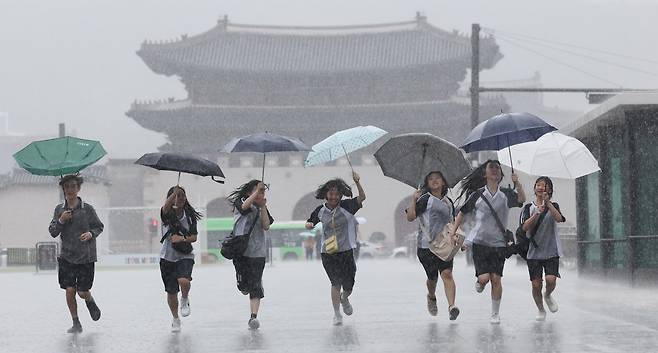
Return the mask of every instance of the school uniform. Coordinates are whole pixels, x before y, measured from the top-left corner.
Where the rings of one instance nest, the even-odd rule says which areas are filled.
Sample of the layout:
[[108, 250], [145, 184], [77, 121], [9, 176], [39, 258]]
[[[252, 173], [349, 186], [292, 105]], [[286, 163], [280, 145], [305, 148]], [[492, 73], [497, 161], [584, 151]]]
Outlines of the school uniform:
[[[194, 262], [194, 253], [184, 254], [174, 249], [171, 240], [172, 233], [163, 239], [160, 254], [160, 268], [161, 276], [166, 292], [170, 294], [177, 294], [180, 290], [178, 280], [180, 278], [185, 278], [191, 281]], [[181, 228], [181, 232], [192, 235], [197, 235], [197, 220], [193, 217], [189, 217], [184, 210], [182, 215], [178, 220]], [[169, 233], [171, 225], [171, 218], [175, 219], [176, 215], [173, 209], [170, 214], [165, 214], [161, 208], [161, 213], [162, 235]]]
[[[91, 289], [94, 281], [95, 265], [97, 259], [96, 238], [102, 233], [104, 226], [98, 217], [92, 205], [88, 204], [79, 197], [76, 208], [70, 209], [66, 203], [59, 204], [55, 208], [49, 227], [49, 233], [54, 238], [59, 236], [61, 240], [61, 252], [58, 258], [58, 281], [62, 289], [74, 288], [78, 291], [87, 291]], [[73, 216], [70, 220], [64, 223], [59, 223], [59, 217], [66, 210], [71, 210]], [[80, 235], [89, 231], [93, 237], [87, 241], [80, 241]]]
[[[530, 279], [542, 279], [544, 274], [560, 277], [559, 270], [559, 259], [563, 254], [562, 247], [559, 235], [556, 221], [546, 208], [546, 213], [541, 220], [542, 221], [527, 233], [528, 238], [534, 234], [533, 239], [535, 244], [529, 244], [527, 256], [527, 263]], [[539, 213], [539, 207], [533, 202], [526, 205], [522, 214], [521, 224], [525, 223], [532, 215]], [[553, 201], [554, 208], [560, 211], [559, 204]], [[560, 213], [562, 222], [566, 221], [565, 217]]]
[[[251, 299], [264, 297], [264, 289], [262, 283], [262, 278], [266, 260], [267, 249], [266, 242], [266, 233], [261, 224], [260, 213], [260, 208], [252, 203], [251, 207], [243, 210], [242, 206], [245, 199], [236, 200], [234, 212], [234, 224], [233, 233], [237, 236], [243, 236], [250, 233], [247, 248], [244, 254], [233, 259], [233, 263], [236, 273], [237, 289], [244, 293], [248, 293]], [[270, 225], [275, 221], [267, 209]]]
[[419, 225], [417, 240], [417, 256], [423, 267], [429, 280], [436, 281], [440, 273], [447, 269], [453, 270], [453, 260], [447, 261], [442, 260], [429, 250], [429, 240], [434, 241], [436, 237], [440, 234], [445, 225], [453, 221], [454, 217], [454, 208], [450, 199], [446, 196], [439, 198], [428, 192], [420, 196], [415, 205], [415, 210]]
[[[355, 279], [356, 267], [353, 249], [357, 248], [357, 229], [358, 223], [356, 219], [355, 214], [362, 206], [356, 197], [356, 198], [341, 200], [337, 208], [331, 209], [324, 204], [316, 208], [307, 221], [315, 225], [322, 221], [322, 235], [320, 252], [323, 266], [333, 287], [342, 287], [344, 291], [352, 291]], [[335, 234], [338, 246], [338, 252], [331, 254], [327, 253], [324, 241]]]
[[494, 273], [503, 276], [503, 272], [506, 252], [506, 242], [505, 237], [499, 226], [490, 208], [481, 197], [486, 197], [499, 218], [503, 225], [507, 225], [508, 213], [509, 209], [515, 207], [520, 207], [524, 204], [517, 202], [517, 193], [510, 189], [499, 187], [494, 194], [486, 186], [471, 194], [465, 204], [461, 207], [460, 211], [465, 214], [474, 213], [475, 219], [475, 225], [466, 237], [465, 243], [472, 246], [473, 259], [477, 276], [487, 273]]

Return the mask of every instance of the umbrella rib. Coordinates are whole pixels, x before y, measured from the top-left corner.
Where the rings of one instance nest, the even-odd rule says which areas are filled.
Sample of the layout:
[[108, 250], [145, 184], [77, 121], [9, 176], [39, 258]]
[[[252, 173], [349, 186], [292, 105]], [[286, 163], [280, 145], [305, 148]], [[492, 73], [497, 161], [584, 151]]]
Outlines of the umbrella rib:
[[41, 158], [49, 165], [51, 165], [50, 161], [46, 158], [45, 157], [41, 151], [37, 144], [34, 144], [34, 147], [35, 149], [38, 153]]
[[558, 147], [558, 152], [562, 163], [570, 179], [572, 176], [571, 170], [568, 165], [566, 161], [562, 152], [563, 147], [566, 147], [566, 144]]

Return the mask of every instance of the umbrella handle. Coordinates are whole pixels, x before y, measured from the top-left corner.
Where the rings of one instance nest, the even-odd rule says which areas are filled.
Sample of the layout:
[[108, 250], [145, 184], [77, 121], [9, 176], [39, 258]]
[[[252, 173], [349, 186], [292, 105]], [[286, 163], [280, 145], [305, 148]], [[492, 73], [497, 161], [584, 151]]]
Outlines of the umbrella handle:
[[225, 182], [226, 181], [222, 180], [215, 179], [215, 176], [211, 176], [211, 179], [216, 182], [220, 184], [224, 184]]
[[264, 182], [264, 175], [265, 165], [266, 155], [267, 154], [263, 153], [263, 158], [262, 171], [261, 182], [265, 183]]
[[346, 151], [346, 150], [343, 144], [341, 144], [341, 146], [343, 149], [344, 153], [349, 165], [352, 172], [354, 173], [354, 170], [347, 152]]
[[[511, 170], [512, 174], [514, 174], [514, 170], [512, 157], [511, 152], [511, 148], [509, 145], [509, 137], [507, 137], [508, 145], [508, 150], [510, 161]], [[508, 184], [508, 188], [512, 189], [510, 190], [515, 190], [516, 188], [516, 184], [512, 185]]]
[[425, 143], [423, 143], [423, 147], [421, 163], [419, 174], [420, 174], [418, 180], [419, 180], [419, 188], [418, 188], [420, 191], [420, 185], [422, 185], [424, 184], [424, 180], [421, 184], [420, 180], [424, 179], [423, 178], [423, 175], [422, 175], [426, 157], [427, 144]]
[[511, 148], [509, 144], [509, 138], [510, 137], [506, 136], [508, 145], [508, 151], [510, 160], [510, 164], [512, 172], [512, 174], [514, 174], [514, 170], [512, 157], [511, 152]]

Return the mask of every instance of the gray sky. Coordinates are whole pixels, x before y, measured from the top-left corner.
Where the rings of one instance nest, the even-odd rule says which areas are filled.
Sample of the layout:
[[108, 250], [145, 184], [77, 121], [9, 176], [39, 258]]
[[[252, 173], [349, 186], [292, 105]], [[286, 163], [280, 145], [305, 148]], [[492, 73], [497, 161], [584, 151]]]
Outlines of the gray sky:
[[[555, 52], [549, 48], [524, 45], [625, 87], [638, 88], [658, 88], [658, 48], [655, 44], [658, 32], [653, 22], [658, 11], [658, 0], [569, 0], [539, 1], [517, 0], [428, 1], [416, 0], [267, 0], [211, 1], [150, 0], [144, 1], [90, 0], [0, 0], [0, 110], [10, 113], [10, 130], [30, 134], [56, 132], [58, 122], [64, 122], [81, 137], [100, 139], [113, 158], [131, 158], [154, 150], [166, 140], [160, 135], [141, 128], [124, 114], [134, 99], [185, 98], [185, 92], [178, 79], [153, 74], [135, 53], [144, 39], [165, 40], [185, 34], [194, 35], [210, 29], [224, 13], [235, 23], [290, 25], [339, 25], [389, 22], [411, 20], [417, 11], [424, 12], [430, 23], [443, 29], [469, 32], [471, 23], [478, 22], [484, 27], [654, 60], [645, 62], [593, 53], [589, 55], [624, 65], [637, 67], [650, 73], [638, 73]], [[593, 78], [499, 40], [505, 58], [492, 70], [483, 73], [483, 80], [501, 80], [527, 78], [540, 70], [545, 87], [616, 87], [610, 83]], [[587, 110], [584, 95], [546, 95], [546, 104], [571, 109]]]

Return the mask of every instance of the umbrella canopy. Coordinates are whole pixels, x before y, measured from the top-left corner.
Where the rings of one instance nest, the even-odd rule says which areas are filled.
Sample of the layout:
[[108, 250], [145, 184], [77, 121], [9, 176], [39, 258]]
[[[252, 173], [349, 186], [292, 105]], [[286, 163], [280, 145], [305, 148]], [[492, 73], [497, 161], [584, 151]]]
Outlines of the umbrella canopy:
[[425, 133], [411, 133], [399, 135], [390, 139], [380, 148], [376, 151], [375, 156], [384, 175], [402, 182], [415, 188], [422, 184], [425, 176], [432, 171], [441, 171], [450, 187], [458, 183], [471, 169], [463, 154], [456, 146], [449, 142], [433, 135]]
[[225, 177], [219, 166], [215, 163], [206, 159], [190, 154], [184, 153], [164, 152], [166, 153], [148, 153], [139, 158], [135, 163], [136, 164], [147, 166], [155, 169], [179, 172], [179, 181], [180, 179], [180, 173], [185, 173], [203, 176], [211, 176], [213, 180], [219, 183], [224, 183], [224, 181], [216, 180], [215, 177]]
[[264, 181], [265, 159], [265, 154], [268, 152], [286, 152], [309, 151], [312, 149], [299, 139], [265, 132], [266, 133], [258, 133], [236, 138], [227, 143], [223, 149], [223, 151], [228, 153], [243, 152], [254, 152], [263, 153], [263, 157], [262, 176], [261, 181]]
[[258, 133], [241, 137], [235, 138], [225, 145], [223, 151], [228, 153], [239, 152], [256, 152], [260, 153], [275, 152], [309, 151], [312, 149], [299, 139], [265, 132], [266, 133]]
[[481, 123], [474, 128], [465, 139], [461, 147], [466, 152], [470, 152], [490, 150], [500, 150], [507, 147], [526, 142], [533, 141], [547, 133], [557, 129], [540, 118], [530, 113], [504, 113], [493, 117]]
[[320, 142], [312, 146], [312, 150], [308, 155], [305, 161], [305, 166], [311, 166], [331, 161], [347, 155], [347, 154], [359, 149], [366, 147], [387, 133], [386, 131], [374, 126], [359, 126], [339, 131], [326, 138]]
[[[597, 160], [582, 142], [575, 138], [556, 132], [552, 132], [541, 136], [538, 140], [513, 146], [511, 150], [514, 156], [513, 162], [516, 169], [531, 175], [571, 179], [577, 178], [600, 170]], [[498, 158], [501, 163], [510, 166], [512, 164], [506, 151], [498, 151]]]
[[76, 173], [99, 160], [107, 153], [98, 141], [67, 137], [58, 138], [45, 140], [35, 141], [30, 144], [13, 155], [14, 158], [21, 167], [33, 174], [38, 175], [59, 176]]

